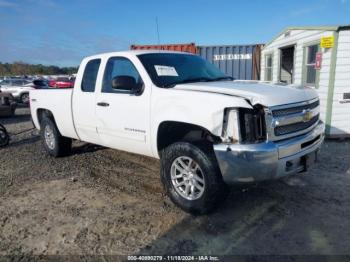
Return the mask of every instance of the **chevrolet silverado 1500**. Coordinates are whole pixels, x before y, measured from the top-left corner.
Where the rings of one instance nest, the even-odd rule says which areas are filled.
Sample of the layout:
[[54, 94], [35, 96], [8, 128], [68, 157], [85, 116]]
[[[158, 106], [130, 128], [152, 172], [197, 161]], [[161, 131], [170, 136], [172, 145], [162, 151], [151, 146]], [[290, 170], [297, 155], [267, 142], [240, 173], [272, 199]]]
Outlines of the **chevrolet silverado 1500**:
[[205, 213], [214, 209], [227, 192], [227, 185], [238, 183], [249, 183], [275, 179], [305, 171], [314, 160], [324, 138], [324, 124], [319, 118], [320, 108], [317, 93], [311, 88], [236, 81], [225, 75], [213, 65], [198, 56], [185, 53], [147, 50], [106, 53], [85, 58], [81, 63], [73, 89], [57, 90], [30, 90], [31, 113], [35, 125], [41, 132], [44, 147], [50, 155], [56, 157], [67, 155], [70, 151], [73, 139], [161, 159], [161, 180], [169, 196], [173, 202], [186, 211], [193, 213]]

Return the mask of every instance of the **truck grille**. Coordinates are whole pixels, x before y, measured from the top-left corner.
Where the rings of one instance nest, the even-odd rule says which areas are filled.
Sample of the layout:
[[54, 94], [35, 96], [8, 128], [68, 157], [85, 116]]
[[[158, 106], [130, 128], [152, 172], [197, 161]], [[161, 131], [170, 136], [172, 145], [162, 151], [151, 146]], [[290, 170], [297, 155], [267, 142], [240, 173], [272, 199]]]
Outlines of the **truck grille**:
[[274, 131], [276, 136], [278, 136], [285, 135], [304, 130], [310, 127], [316, 123], [319, 119], [319, 115], [315, 115], [310, 121], [306, 122], [300, 122], [293, 124], [282, 126], [276, 127]]
[[320, 114], [320, 105], [319, 100], [312, 100], [310, 101], [304, 102], [293, 105], [279, 106], [271, 109], [271, 115], [270, 120], [272, 125], [269, 131], [270, 136], [273, 140], [277, 140], [284, 139], [289, 137], [294, 136], [307, 132], [312, 129], [312, 127], [316, 125], [319, 120]]
[[304, 110], [310, 110], [318, 107], [319, 105], [319, 100], [316, 101], [310, 104], [306, 105], [299, 106], [290, 108], [287, 108], [275, 110], [272, 113], [274, 118], [275, 117], [279, 117], [288, 115], [302, 112]]

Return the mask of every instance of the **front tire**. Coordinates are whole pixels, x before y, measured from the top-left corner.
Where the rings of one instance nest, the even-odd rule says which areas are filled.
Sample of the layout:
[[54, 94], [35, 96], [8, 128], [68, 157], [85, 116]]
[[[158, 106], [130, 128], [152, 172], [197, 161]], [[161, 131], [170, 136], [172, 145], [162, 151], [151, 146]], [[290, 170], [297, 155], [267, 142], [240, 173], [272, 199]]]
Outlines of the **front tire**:
[[224, 183], [214, 154], [212, 150], [209, 146], [200, 147], [186, 142], [179, 142], [169, 146], [161, 152], [161, 180], [168, 195], [175, 204], [185, 211], [195, 215], [204, 214], [211, 212], [217, 207], [220, 201], [224, 200], [228, 192], [227, 187]]
[[52, 119], [46, 117], [42, 120], [41, 125], [41, 135], [43, 143], [45, 149], [48, 154], [54, 157], [59, 157], [68, 155], [71, 151], [72, 141], [70, 138], [63, 137], [60, 133], [56, 125]]

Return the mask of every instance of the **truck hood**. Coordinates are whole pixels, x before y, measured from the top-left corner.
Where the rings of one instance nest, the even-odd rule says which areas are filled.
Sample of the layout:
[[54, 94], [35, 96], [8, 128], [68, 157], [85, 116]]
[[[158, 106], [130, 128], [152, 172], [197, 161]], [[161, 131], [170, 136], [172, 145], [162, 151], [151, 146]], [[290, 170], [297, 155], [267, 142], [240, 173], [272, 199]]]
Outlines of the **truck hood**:
[[317, 93], [312, 89], [307, 87], [292, 85], [287, 86], [255, 82], [233, 81], [220, 81], [216, 82], [204, 82], [175, 85], [174, 89], [204, 92], [213, 93], [236, 96], [249, 100], [252, 105], [259, 104], [268, 107], [289, 104], [310, 100], [318, 97]]

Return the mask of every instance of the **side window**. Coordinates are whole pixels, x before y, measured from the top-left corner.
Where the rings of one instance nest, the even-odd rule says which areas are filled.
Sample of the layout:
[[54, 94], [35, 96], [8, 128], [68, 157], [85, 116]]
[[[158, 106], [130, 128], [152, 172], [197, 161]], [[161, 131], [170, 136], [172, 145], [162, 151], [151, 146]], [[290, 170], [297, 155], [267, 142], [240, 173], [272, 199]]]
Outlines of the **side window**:
[[129, 89], [121, 87], [117, 89], [112, 87], [112, 80], [117, 77], [122, 76], [126, 76], [134, 78], [137, 85], [141, 85], [144, 83], [143, 82], [140, 75], [137, 70], [133, 64], [129, 59], [121, 57], [113, 57], [108, 60], [104, 74], [102, 90], [102, 92], [107, 93], [129, 93], [130, 91]]
[[81, 90], [84, 92], [94, 92], [95, 90], [96, 81], [99, 68], [101, 61], [100, 59], [96, 59], [89, 61], [86, 65], [82, 80], [81, 85]]
[[317, 45], [310, 45], [312, 46], [307, 46], [305, 50], [306, 51], [305, 68], [305, 84], [313, 86], [317, 85], [316, 84], [316, 71], [315, 67], [316, 61], [316, 55], [319, 49], [319, 46]]
[[265, 81], [272, 81], [272, 73], [273, 63], [272, 54], [269, 54], [265, 56]]
[[13, 85], [18, 86], [22, 86], [24, 82], [23, 80], [15, 80], [11, 83], [13, 83]]

